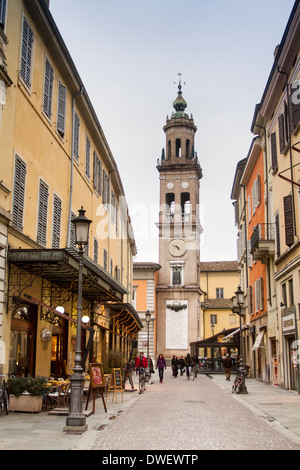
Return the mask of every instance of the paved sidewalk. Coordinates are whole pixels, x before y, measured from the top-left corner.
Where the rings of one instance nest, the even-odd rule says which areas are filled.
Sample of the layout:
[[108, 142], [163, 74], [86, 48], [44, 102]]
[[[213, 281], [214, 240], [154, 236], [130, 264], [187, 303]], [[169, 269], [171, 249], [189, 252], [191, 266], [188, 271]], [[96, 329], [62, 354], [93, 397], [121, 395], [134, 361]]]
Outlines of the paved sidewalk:
[[[117, 401], [112, 402], [113, 395], [110, 391], [107, 401], [107, 413], [105, 413], [101, 397], [96, 399], [95, 413], [88, 416], [86, 420], [88, 427], [88, 431], [81, 435], [75, 435], [66, 433], [63, 429], [66, 424], [66, 416], [50, 415], [48, 414], [50, 410], [37, 413], [28, 413], [10, 412], [8, 416], [4, 414], [0, 414], [0, 450], [88, 450], [92, 448], [95, 440], [99, 435], [99, 431], [111, 425], [118, 416], [134, 403], [140, 396], [138, 391], [132, 392], [129, 382], [126, 382], [126, 390], [123, 394], [123, 403], [121, 393], [117, 393]], [[135, 388], [138, 389], [138, 376], [134, 375], [134, 380]], [[87, 412], [92, 411], [92, 400], [90, 400]], [[83, 408], [85, 409], [85, 400]]]
[[[0, 417], [0, 450], [88, 450], [92, 449], [102, 433], [114, 427], [118, 418], [140, 399], [144, 402], [148, 401], [148, 394], [139, 395], [138, 391], [134, 392], [128, 391], [123, 393], [123, 403], [119, 392], [117, 402], [112, 402], [112, 393], [109, 394], [107, 405], [108, 412], [105, 413], [101, 398], [96, 399], [96, 413], [91, 415], [87, 419], [88, 428], [87, 432], [81, 435], [68, 434], [62, 430], [66, 423], [66, 416], [49, 415], [47, 410], [37, 414], [23, 413], [11, 413], [7, 416], [3, 414]], [[231, 389], [234, 378], [228, 383], [223, 375], [211, 375], [212, 383], [224, 390], [233, 400], [237, 400], [274, 429], [296, 444], [300, 445], [300, 396], [297, 392], [284, 390], [270, 385], [266, 385], [254, 379], [246, 379], [246, 385], [249, 393], [245, 395], [232, 394]], [[158, 382], [157, 372], [153, 377], [154, 383]], [[134, 375], [134, 381], [137, 386], [138, 377]], [[90, 402], [88, 410], [92, 410], [92, 402]], [[153, 395], [157, 386], [153, 385]], [[130, 389], [128, 382], [126, 388]]]
[[285, 390], [279, 387], [272, 385], [267, 385], [262, 382], [255, 379], [246, 378], [246, 385], [249, 394], [232, 394], [231, 390], [235, 375], [232, 376], [230, 381], [226, 381], [224, 375], [210, 375], [212, 381], [222, 388], [228, 391], [234, 398], [238, 400], [267, 422], [272, 427], [290, 439], [297, 444], [300, 444], [300, 395], [295, 391], [289, 390]]

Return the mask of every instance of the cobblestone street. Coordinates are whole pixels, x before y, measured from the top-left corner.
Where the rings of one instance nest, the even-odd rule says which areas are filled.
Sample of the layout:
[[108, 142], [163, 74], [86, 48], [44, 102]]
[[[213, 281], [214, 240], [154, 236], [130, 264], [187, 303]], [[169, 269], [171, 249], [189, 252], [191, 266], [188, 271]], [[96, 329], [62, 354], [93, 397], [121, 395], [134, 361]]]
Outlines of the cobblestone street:
[[199, 376], [193, 381], [188, 381], [185, 376], [173, 378], [169, 369], [165, 374], [164, 383], [155, 382], [128, 408], [117, 419], [108, 429], [101, 431], [101, 437], [97, 439], [94, 446], [94, 450], [233, 450], [286, 450], [299, 449], [299, 446], [272, 428], [259, 417], [232, 396], [228, 390], [220, 388], [206, 375]]

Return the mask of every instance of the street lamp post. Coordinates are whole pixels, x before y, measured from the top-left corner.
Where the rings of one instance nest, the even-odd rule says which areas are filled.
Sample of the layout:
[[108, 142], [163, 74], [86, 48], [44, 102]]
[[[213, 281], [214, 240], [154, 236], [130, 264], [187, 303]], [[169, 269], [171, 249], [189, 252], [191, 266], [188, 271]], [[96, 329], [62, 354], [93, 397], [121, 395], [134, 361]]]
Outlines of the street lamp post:
[[76, 342], [75, 357], [74, 359], [75, 365], [73, 369], [74, 373], [70, 379], [71, 381], [71, 398], [70, 411], [67, 417], [65, 431], [72, 433], [84, 433], [87, 429], [86, 418], [82, 411], [83, 399], [83, 373], [82, 362], [81, 339], [82, 306], [82, 272], [83, 260], [84, 246], [88, 244], [89, 234], [89, 228], [91, 221], [85, 217], [85, 210], [81, 207], [78, 217], [72, 221], [75, 229], [75, 241], [78, 246], [79, 260], [78, 289], [77, 312], [77, 321]]
[[[240, 358], [239, 369], [241, 372], [244, 367], [243, 363], [244, 357], [243, 349], [242, 332], [242, 316], [244, 316], [244, 311], [243, 313], [242, 309], [244, 306], [244, 293], [241, 288], [239, 285], [238, 288], [236, 292], [234, 297], [232, 297], [232, 312], [240, 316], [240, 321], [239, 341], [240, 349]], [[248, 393], [245, 383], [245, 378], [243, 374], [242, 375], [242, 386], [241, 393]]]
[[147, 314], [145, 314], [147, 326], [147, 360], [149, 357], [149, 341], [150, 337], [149, 333], [149, 329], [151, 318], [151, 314], [148, 309], [146, 313]]

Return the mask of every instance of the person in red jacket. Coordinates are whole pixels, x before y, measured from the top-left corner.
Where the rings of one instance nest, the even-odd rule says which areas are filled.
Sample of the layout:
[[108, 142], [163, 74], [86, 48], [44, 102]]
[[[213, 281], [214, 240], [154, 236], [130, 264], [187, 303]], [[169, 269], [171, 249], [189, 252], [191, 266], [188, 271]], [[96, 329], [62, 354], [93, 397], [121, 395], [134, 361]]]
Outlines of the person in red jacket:
[[146, 357], [144, 357], [144, 353], [142, 352], [141, 352], [139, 357], [137, 359], [136, 357], [135, 365], [135, 369], [146, 368], [148, 367], [148, 363]]

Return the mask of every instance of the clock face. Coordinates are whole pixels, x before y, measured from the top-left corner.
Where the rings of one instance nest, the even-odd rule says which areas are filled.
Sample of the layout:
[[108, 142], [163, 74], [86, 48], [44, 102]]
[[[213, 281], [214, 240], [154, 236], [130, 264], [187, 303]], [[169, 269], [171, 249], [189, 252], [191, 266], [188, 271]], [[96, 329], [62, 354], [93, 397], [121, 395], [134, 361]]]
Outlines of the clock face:
[[185, 253], [186, 249], [186, 246], [184, 240], [180, 239], [174, 239], [176, 240], [172, 240], [169, 245], [169, 251], [172, 256], [177, 257], [181, 256]]

